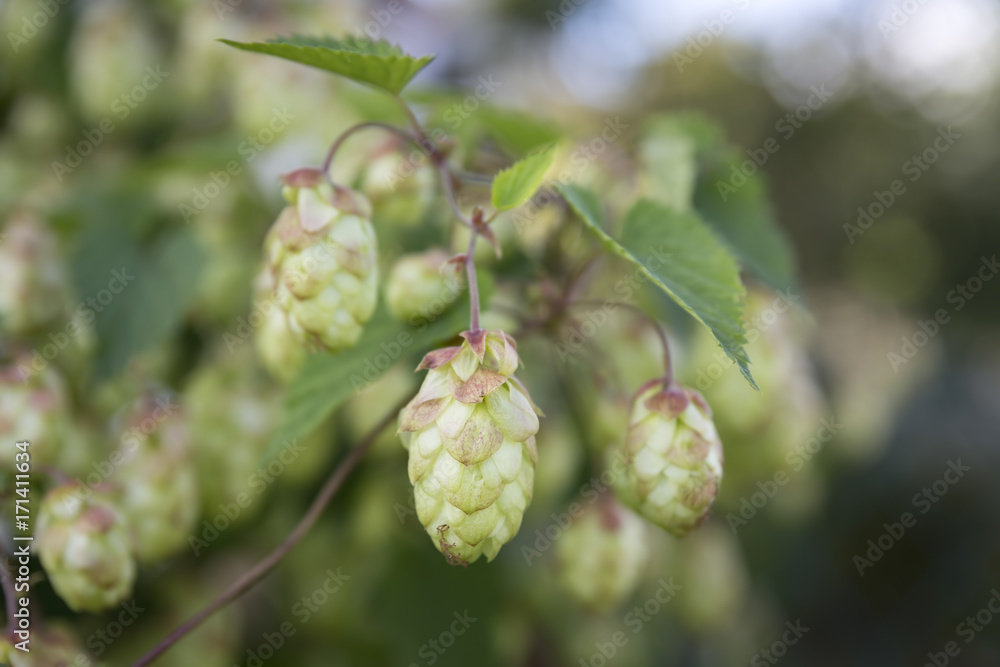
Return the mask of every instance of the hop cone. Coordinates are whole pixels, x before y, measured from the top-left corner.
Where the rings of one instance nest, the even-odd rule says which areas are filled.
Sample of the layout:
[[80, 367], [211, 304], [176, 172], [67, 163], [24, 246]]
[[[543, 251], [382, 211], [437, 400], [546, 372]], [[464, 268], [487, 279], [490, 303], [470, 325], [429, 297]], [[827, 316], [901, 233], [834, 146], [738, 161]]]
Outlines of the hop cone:
[[449, 275], [442, 274], [449, 256], [442, 249], [434, 249], [426, 252], [401, 256], [392, 267], [386, 285], [386, 304], [390, 312], [397, 318], [403, 321], [410, 322], [422, 317], [427, 320], [433, 320], [455, 303], [461, 290], [458, 279], [453, 272]]
[[625, 474], [618, 484], [619, 496], [646, 518], [678, 537], [683, 537], [703, 521], [718, 491], [723, 469], [723, 448], [712, 421], [710, 409], [698, 392], [674, 385], [664, 388], [661, 381], [654, 381], [639, 391], [634, 402], [623, 453], [627, 465]]
[[647, 524], [629, 510], [620, 506], [610, 498], [601, 504], [592, 506], [579, 518], [575, 520], [558, 541], [556, 553], [561, 581], [564, 587], [586, 607], [599, 611], [611, 610], [633, 593], [639, 582], [650, 556], [647, 528]]
[[76, 665], [85, 665], [89, 667], [98, 667], [99, 664], [87, 659], [87, 651], [70, 630], [60, 624], [47, 622], [43, 629], [32, 629], [29, 646], [30, 651], [22, 651], [15, 646], [21, 639], [0, 638], [0, 665], [7, 667], [76, 667]]
[[122, 462], [113, 475], [122, 490], [122, 506], [128, 518], [134, 552], [141, 562], [148, 563], [163, 559], [185, 545], [199, 514], [200, 505], [187, 423], [177, 404], [164, 394], [158, 397], [143, 397], [123, 415], [120, 451]]
[[38, 554], [55, 591], [73, 610], [95, 612], [114, 606], [124, 600], [131, 592], [136, 574], [136, 566], [131, 554], [128, 534], [124, 517], [112, 503], [108, 492], [100, 489], [94, 491], [84, 500], [76, 496], [76, 486], [68, 485], [52, 489], [44, 498], [39, 512], [37, 528], [37, 542]]
[[45, 227], [31, 216], [21, 214], [14, 217], [0, 232], [0, 284], [4, 285], [0, 292], [0, 331], [21, 334], [48, 323], [61, 313], [66, 303], [66, 276], [57, 253], [56, 240]]
[[69, 398], [66, 385], [59, 373], [50, 365], [43, 366], [40, 371], [32, 363], [32, 358], [26, 354], [19, 354], [7, 365], [0, 368], [0, 449], [0, 468], [9, 468], [15, 464], [16, 442], [27, 440], [32, 461], [37, 464], [54, 462], [61, 444], [70, 434]]
[[428, 354], [417, 369], [430, 369], [416, 397], [400, 412], [398, 433], [409, 452], [409, 478], [414, 487], [416, 514], [439, 550], [454, 564], [468, 564], [485, 554], [489, 561], [518, 532], [524, 512], [531, 499], [537, 454], [534, 436], [539, 428], [538, 411], [514, 374], [519, 362], [515, 341], [500, 330], [463, 333], [464, 342], [459, 346], [440, 349]]
[[376, 237], [370, 221], [370, 204], [360, 193], [323, 182], [322, 174], [315, 170], [300, 170], [285, 177], [285, 195], [291, 205], [284, 209], [265, 239], [266, 270], [272, 275], [276, 302], [287, 318], [289, 328], [298, 340], [332, 351], [338, 351], [353, 346], [360, 337], [363, 325], [373, 314], [377, 299]]
[[292, 381], [305, 357], [305, 349], [292, 330], [286, 312], [277, 306], [276, 281], [270, 270], [266, 267], [257, 277], [255, 282], [256, 304], [264, 319], [258, 330], [253, 335], [256, 350], [262, 363], [272, 375], [284, 382]]

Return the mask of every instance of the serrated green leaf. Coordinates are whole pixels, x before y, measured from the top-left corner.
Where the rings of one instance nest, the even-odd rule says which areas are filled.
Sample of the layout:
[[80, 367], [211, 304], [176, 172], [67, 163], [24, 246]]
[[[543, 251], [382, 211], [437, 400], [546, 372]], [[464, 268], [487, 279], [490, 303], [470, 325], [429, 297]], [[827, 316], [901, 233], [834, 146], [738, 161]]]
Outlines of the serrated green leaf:
[[343, 402], [362, 388], [367, 386], [399, 363], [411, 361], [414, 356], [426, 353], [435, 345], [454, 336], [467, 325], [469, 313], [468, 304], [450, 309], [432, 322], [421, 321], [415, 326], [401, 323], [393, 318], [381, 306], [366, 327], [361, 341], [354, 347], [338, 354], [321, 353], [310, 356], [288, 390], [285, 400], [285, 412], [282, 424], [273, 437], [264, 458], [268, 459], [278, 452], [284, 443], [307, 436]]
[[634, 265], [642, 267], [648, 272], [652, 281], [689, 313], [708, 328], [730, 358], [737, 363], [745, 378], [756, 389], [756, 384], [749, 370], [750, 360], [744, 349], [747, 341], [742, 323], [745, 291], [739, 277], [739, 269], [735, 260], [704, 223], [693, 213], [682, 213], [650, 200], [641, 200], [627, 213], [620, 243], [604, 231], [600, 202], [595, 194], [579, 186], [565, 185], [558, 188], [570, 205], [606, 249]]
[[492, 204], [498, 210], [502, 211], [512, 209], [525, 203], [537, 192], [554, 160], [555, 152], [555, 147], [551, 146], [519, 161], [496, 175], [492, 185]]
[[218, 41], [242, 50], [271, 55], [338, 74], [352, 80], [397, 94], [425, 67], [433, 60], [435, 56], [413, 57], [406, 54], [396, 46], [384, 40], [375, 41], [354, 39], [339, 40], [332, 37], [314, 37], [294, 35], [261, 42], [246, 43], [223, 39]]
[[758, 174], [735, 180], [736, 185], [730, 180], [734, 167], [739, 174], [739, 165], [745, 158], [741, 153], [733, 151], [724, 162], [704, 172], [695, 191], [694, 204], [696, 209], [706, 221], [731, 248], [750, 272], [775, 289], [796, 289], [795, 263], [791, 245], [785, 233], [779, 226], [770, 203], [765, 180]]

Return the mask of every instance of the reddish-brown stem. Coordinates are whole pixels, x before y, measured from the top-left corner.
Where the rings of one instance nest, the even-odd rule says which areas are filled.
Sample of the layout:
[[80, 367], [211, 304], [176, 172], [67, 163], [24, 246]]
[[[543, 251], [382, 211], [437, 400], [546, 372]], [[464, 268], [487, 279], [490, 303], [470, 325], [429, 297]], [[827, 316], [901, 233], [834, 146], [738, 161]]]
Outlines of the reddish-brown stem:
[[321, 169], [329, 179], [329, 171], [335, 156], [345, 141], [356, 132], [366, 129], [376, 128], [391, 132], [423, 149], [425, 147], [421, 138], [415, 136], [406, 130], [391, 124], [373, 121], [358, 124], [350, 127], [339, 135], [329, 149]]
[[470, 225], [470, 237], [465, 261], [470, 303], [470, 331], [474, 333], [480, 331], [480, 304], [474, 253], [475, 251], [475, 246], [478, 236], [478, 230], [475, 225]]
[[[643, 320], [655, 331], [661, 342], [664, 354], [664, 363], [665, 367], [664, 382], [665, 387], [673, 382], [673, 367], [669, 341], [665, 331], [657, 321], [640, 308], [630, 303], [618, 301], [610, 301], [613, 305], [625, 308], [639, 317]], [[583, 305], [600, 306], [606, 305], [608, 301], [592, 301], [582, 300], [571, 303], [570, 306], [579, 306]]]
[[375, 426], [334, 470], [304, 516], [284, 541], [265, 558], [226, 589], [223, 593], [175, 630], [135, 663], [132, 667], [142, 667], [150, 664], [172, 646], [219, 610], [242, 595], [266, 576], [291, 550], [307, 533], [317, 521], [345, 480], [358, 464], [384, 428], [394, 422], [400, 409], [405, 406], [405, 401], [397, 405]]

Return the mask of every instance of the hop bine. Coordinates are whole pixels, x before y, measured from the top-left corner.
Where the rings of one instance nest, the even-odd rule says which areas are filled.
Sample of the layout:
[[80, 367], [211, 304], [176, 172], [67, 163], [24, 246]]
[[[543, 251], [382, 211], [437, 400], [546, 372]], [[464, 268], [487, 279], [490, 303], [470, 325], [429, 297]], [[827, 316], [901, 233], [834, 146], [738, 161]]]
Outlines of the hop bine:
[[723, 470], [723, 454], [722, 445], [713, 423], [709, 406], [697, 392], [663, 380], [654, 380], [641, 388], [634, 399], [630, 421], [622, 452], [626, 461], [626, 471], [617, 486], [620, 498], [644, 517], [678, 537], [686, 535], [704, 520], [718, 492]]
[[417, 370], [430, 369], [417, 395], [400, 413], [398, 434], [409, 453], [408, 475], [414, 487], [416, 514], [438, 548], [452, 564], [467, 565], [485, 554], [489, 561], [517, 533], [525, 510], [532, 497], [534, 469], [537, 458], [535, 439], [540, 412], [514, 375], [519, 363], [515, 340], [500, 330], [464, 332], [462, 345], [440, 349], [426, 355]]

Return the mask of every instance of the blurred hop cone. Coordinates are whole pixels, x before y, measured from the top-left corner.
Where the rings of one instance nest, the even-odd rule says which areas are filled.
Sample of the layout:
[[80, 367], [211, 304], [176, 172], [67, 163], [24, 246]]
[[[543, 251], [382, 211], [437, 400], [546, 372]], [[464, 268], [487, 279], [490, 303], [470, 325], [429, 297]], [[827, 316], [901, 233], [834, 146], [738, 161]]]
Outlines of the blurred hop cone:
[[399, 320], [409, 322], [419, 317], [429, 320], [436, 318], [456, 302], [461, 291], [461, 286], [452, 264], [446, 264], [450, 256], [442, 249], [432, 249], [425, 252], [401, 256], [392, 267], [386, 285], [385, 297], [388, 309]]
[[22, 651], [14, 645], [21, 640], [5, 638], [0, 639], [0, 665], [7, 667], [42, 667], [61, 666], [74, 667], [78, 665], [97, 665], [87, 658], [87, 653], [78, 639], [70, 630], [61, 625], [47, 622], [43, 629], [32, 629], [30, 651]]
[[[237, 503], [240, 496], [255, 496], [256, 492], [249, 482], [261, 462], [277, 417], [274, 403], [256, 380], [257, 369], [253, 360], [245, 357], [250, 348], [243, 348], [236, 354], [227, 356], [222, 362], [203, 367], [192, 379], [185, 392], [184, 403], [190, 407], [192, 430], [197, 436], [197, 444], [193, 452], [202, 507], [206, 516], [212, 517], [224, 512], [235, 523], [256, 514], [263, 502]], [[237, 506], [238, 514], [232, 518], [232, 506]]]
[[611, 496], [604, 496], [603, 502], [590, 506], [584, 515], [574, 521], [556, 544], [556, 555], [561, 583], [583, 606], [596, 611], [608, 611], [616, 607], [635, 591], [650, 557], [648, 525], [631, 511], [621, 506]]
[[[380, 220], [404, 226], [417, 225], [423, 218], [433, 201], [436, 175], [433, 169], [412, 162], [408, 151], [401, 155], [399, 142], [393, 139], [376, 148], [374, 157], [366, 163], [361, 190], [371, 199], [375, 216]], [[408, 145], [402, 148], [409, 149]]]
[[132, 557], [125, 518], [112, 503], [112, 495], [103, 488], [94, 489], [84, 499], [74, 484], [54, 488], [44, 496], [38, 517], [36, 545], [41, 562], [55, 591], [75, 612], [97, 612], [117, 605], [131, 594], [136, 575], [136, 564]]
[[56, 369], [47, 363], [42, 364], [33, 356], [20, 352], [8, 364], [0, 368], [0, 451], [0, 470], [14, 467], [17, 442], [26, 441], [30, 443], [30, 453], [33, 464], [54, 463], [61, 444], [70, 434], [69, 399], [66, 384]]
[[20, 213], [13, 216], [0, 232], [0, 283], [3, 287], [0, 291], [0, 333], [22, 334], [50, 322], [64, 311], [67, 300], [67, 279], [58, 254], [56, 239], [44, 225], [28, 213]]
[[633, 403], [631, 418], [622, 452], [626, 463], [626, 472], [616, 481], [620, 497], [643, 516], [677, 537], [685, 536], [705, 519], [719, 488], [723, 470], [723, 449], [712, 420], [710, 407], [697, 392], [674, 384], [664, 387], [662, 380], [655, 380], [639, 390]]
[[409, 475], [414, 491], [417, 515], [435, 544], [451, 564], [469, 564], [485, 554], [490, 562], [518, 530], [525, 510], [532, 497], [534, 469], [537, 458], [535, 436], [539, 427], [538, 410], [519, 381], [513, 377], [519, 362], [515, 341], [500, 330], [464, 332], [462, 345], [439, 349], [426, 355], [417, 370], [430, 369], [416, 397], [400, 412], [398, 433], [409, 452]]
[[[266, 237], [264, 249], [267, 270], [273, 278], [275, 300], [287, 319], [288, 327], [298, 341], [336, 352], [353, 346], [361, 336], [363, 326], [373, 314], [377, 300], [377, 247], [375, 233], [370, 221], [371, 207], [365, 196], [353, 190], [328, 184], [319, 170], [301, 169], [285, 176], [284, 195], [291, 205], [284, 209]], [[287, 356], [288, 352], [274, 356]]]
[[134, 552], [141, 563], [151, 563], [164, 559], [185, 545], [199, 515], [200, 505], [188, 426], [185, 416], [174, 398], [165, 392], [157, 396], [150, 394], [142, 397], [118, 416], [120, 464], [113, 474], [114, 481], [120, 486], [122, 507], [128, 519]]
[[286, 383], [292, 380], [300, 368], [305, 357], [305, 349], [292, 330], [286, 312], [277, 306], [276, 280], [270, 268], [266, 267], [255, 278], [255, 302], [262, 317], [259, 327], [253, 336], [257, 353], [263, 365], [274, 377]]

